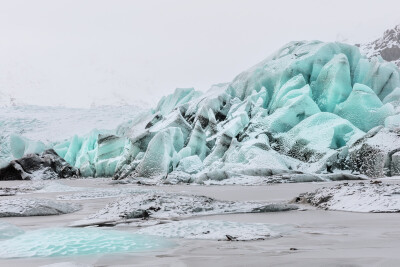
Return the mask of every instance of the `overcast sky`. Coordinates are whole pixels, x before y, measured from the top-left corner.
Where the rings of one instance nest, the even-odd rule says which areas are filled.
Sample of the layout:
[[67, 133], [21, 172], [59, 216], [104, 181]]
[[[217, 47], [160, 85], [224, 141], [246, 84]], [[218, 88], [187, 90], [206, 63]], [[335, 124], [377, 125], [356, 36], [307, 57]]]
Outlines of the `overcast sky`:
[[203, 0], [162, 1], [82, 0], [25, 0], [0, 0], [0, 92], [11, 94], [25, 103], [44, 105], [63, 105], [77, 107], [88, 107], [94, 100], [100, 103], [106, 103], [120, 98], [128, 102], [143, 101], [154, 103], [163, 95], [171, 93], [177, 87], [193, 87], [199, 90], [207, 90], [211, 84], [231, 81], [236, 75], [260, 61], [286, 43], [293, 40], [313, 40], [332, 41], [348, 39], [353, 42], [366, 42], [380, 36], [384, 30], [400, 23], [400, 1], [337, 0], [293, 1], [284, 0], [268, 1], [245, 0], [241, 1]]

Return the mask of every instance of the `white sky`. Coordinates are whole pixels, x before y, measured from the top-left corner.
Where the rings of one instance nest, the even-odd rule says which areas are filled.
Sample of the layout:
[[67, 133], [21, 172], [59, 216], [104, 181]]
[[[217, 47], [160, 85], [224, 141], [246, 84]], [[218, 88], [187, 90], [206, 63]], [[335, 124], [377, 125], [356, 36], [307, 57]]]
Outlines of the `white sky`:
[[154, 103], [163, 95], [170, 93], [177, 87], [194, 87], [199, 90], [207, 90], [211, 84], [231, 81], [237, 74], [260, 61], [289, 41], [317, 39], [327, 41], [348, 39], [354, 42], [370, 41], [381, 35], [384, 30], [400, 23], [400, 1], [337, 0], [293, 1], [284, 0], [268, 1], [245, 0], [241, 1], [214, 0], [180, 1], [66, 0], [0, 0], [0, 92], [11, 94], [25, 103], [44, 105], [59, 105], [88, 107], [94, 100], [107, 103], [118, 95], [128, 102], [143, 101]]

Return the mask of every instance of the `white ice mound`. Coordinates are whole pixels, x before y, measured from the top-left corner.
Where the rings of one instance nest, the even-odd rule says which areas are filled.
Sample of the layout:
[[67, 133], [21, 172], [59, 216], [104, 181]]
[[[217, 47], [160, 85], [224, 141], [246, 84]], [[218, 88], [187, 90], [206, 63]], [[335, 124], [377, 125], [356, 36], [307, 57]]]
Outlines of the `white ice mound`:
[[313, 205], [323, 209], [344, 211], [363, 212], [400, 212], [400, 185], [394, 184], [384, 184], [377, 181], [376, 182], [366, 183], [346, 183], [331, 187], [325, 187], [314, 192], [301, 195], [298, 201], [304, 200]]
[[175, 222], [147, 227], [136, 232], [136, 233], [154, 235], [171, 238], [199, 239], [214, 240], [244, 241], [255, 240], [261, 240], [280, 237], [284, 234], [290, 233], [292, 227], [285, 225], [277, 225], [261, 223], [245, 223], [225, 221], [192, 220], [191, 220], [186, 220]]
[[75, 228], [50, 228], [27, 232], [10, 239], [0, 241], [0, 245], [2, 248], [0, 252], [0, 258], [46, 257], [53, 257], [83, 255], [102, 254], [122, 252], [136, 252], [161, 249], [171, 245], [172, 243], [153, 236], [139, 235], [121, 231], [96, 229], [90, 228], [79, 229]]
[[152, 193], [146, 193], [136, 194], [129, 196], [125, 196], [116, 201], [110, 203], [104, 208], [84, 220], [75, 222], [73, 226], [93, 225], [107, 223], [123, 223], [129, 220], [141, 219], [145, 218], [152, 219], [166, 219], [185, 218], [195, 216], [212, 215], [230, 213], [250, 213], [273, 212], [286, 211], [298, 209], [296, 205], [280, 203], [250, 202], [222, 201], [203, 196], [180, 194], [176, 194], [160, 192], [154, 192]]
[[61, 202], [56, 202], [51, 200], [45, 199], [21, 198], [14, 198], [10, 199], [6, 199], [0, 200], [0, 217], [10, 217], [33, 216], [38, 216], [57, 215], [71, 213], [77, 211], [81, 209], [80, 205], [76, 204]]

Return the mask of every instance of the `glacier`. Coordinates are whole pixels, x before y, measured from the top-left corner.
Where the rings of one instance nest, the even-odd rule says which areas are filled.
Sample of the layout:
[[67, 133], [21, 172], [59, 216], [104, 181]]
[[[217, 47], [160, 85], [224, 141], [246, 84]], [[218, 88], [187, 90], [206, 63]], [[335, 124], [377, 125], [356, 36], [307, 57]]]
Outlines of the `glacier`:
[[[58, 155], [85, 177], [112, 177], [116, 179], [150, 180], [168, 183], [204, 183], [229, 179], [244, 180], [254, 177], [275, 177], [274, 182], [284, 176], [295, 177], [281, 181], [307, 181], [332, 179], [349, 179], [349, 173], [378, 177], [390, 176], [398, 172], [400, 144], [399, 132], [400, 120], [400, 71], [396, 65], [379, 58], [368, 59], [361, 54], [358, 47], [346, 44], [315, 41], [300, 41], [287, 44], [265, 60], [238, 75], [232, 82], [213, 85], [206, 93], [199, 92], [192, 88], [178, 88], [170, 95], [163, 97], [155, 108], [119, 125], [112, 133], [93, 130], [85, 135], [75, 135], [69, 139], [50, 146]], [[13, 137], [13, 155], [18, 156], [31, 152], [40, 153], [43, 144], [30, 142], [23, 138]]]

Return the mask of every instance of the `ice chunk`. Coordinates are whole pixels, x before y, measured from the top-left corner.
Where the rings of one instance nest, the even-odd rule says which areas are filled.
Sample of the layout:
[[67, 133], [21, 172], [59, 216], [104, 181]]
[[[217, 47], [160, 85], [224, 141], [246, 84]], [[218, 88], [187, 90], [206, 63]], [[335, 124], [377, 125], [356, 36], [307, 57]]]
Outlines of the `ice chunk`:
[[183, 137], [185, 141], [189, 134], [192, 129], [191, 125], [187, 123], [185, 119], [182, 116], [179, 110], [175, 110], [169, 114], [162, 120], [155, 125], [150, 128], [150, 132], [155, 133], [156, 133], [164, 129], [171, 127], [176, 127], [181, 129], [183, 136]]
[[142, 160], [136, 168], [137, 176], [149, 177], [154, 176], [166, 175], [174, 169], [173, 161], [174, 157], [176, 157], [177, 151], [180, 151], [183, 147], [184, 141], [182, 132], [180, 128], [175, 127], [171, 127], [157, 133], [153, 139], [151, 140], [144, 156]]
[[399, 129], [400, 127], [400, 114], [398, 114], [396, 115], [390, 116], [385, 119], [384, 124], [386, 128], [393, 129]]
[[338, 104], [346, 100], [352, 90], [350, 72], [350, 68], [349, 63], [347, 57], [343, 54], [338, 54], [333, 56], [333, 57], [321, 70], [316, 81], [312, 84], [312, 88], [313, 96], [316, 102], [322, 111], [333, 112], [337, 104]]
[[397, 133], [385, 128], [381, 127], [377, 127], [368, 132], [363, 138], [359, 140], [349, 149], [349, 153], [346, 164], [352, 171], [356, 171], [360, 173], [365, 174], [371, 177], [376, 177], [391, 176], [391, 161], [392, 155], [400, 150], [400, 139]]
[[400, 105], [400, 87], [397, 87], [389, 94], [382, 100], [383, 104], [391, 103], [394, 107], [399, 107]]
[[[301, 121], [310, 116], [319, 112], [320, 110], [315, 102], [311, 98], [307, 93], [287, 100], [282, 107], [278, 108], [275, 112], [266, 118], [264, 123], [266, 128], [275, 133], [280, 132], [285, 132], [289, 130], [295, 126]], [[290, 92], [292, 93], [298, 90], [294, 90]], [[308, 85], [306, 87], [310, 88]]]
[[306, 82], [302, 74], [298, 74], [285, 83], [275, 94], [270, 103], [270, 109], [271, 113], [275, 111], [278, 107], [282, 107], [283, 105], [286, 101], [285, 96], [287, 96], [288, 95], [290, 91], [302, 88], [306, 86]]
[[175, 169], [178, 171], [182, 171], [186, 173], [192, 174], [197, 173], [203, 169], [203, 164], [200, 158], [196, 155], [188, 157], [187, 157], [180, 160], [178, 167]]
[[275, 212], [292, 210], [297, 209], [297, 206], [289, 204], [281, 203], [251, 202], [222, 201], [203, 196], [180, 194], [175, 194], [159, 192], [153, 193], [145, 193], [126, 196], [116, 201], [109, 204], [104, 208], [96, 213], [90, 216], [85, 220], [75, 222], [72, 226], [95, 225], [102, 222], [122, 223], [126, 219], [142, 218], [155, 219], [162, 219], [181, 218], [195, 216], [200, 216], [216, 214], [252, 212], [256, 213], [263, 212]]
[[400, 192], [400, 186], [395, 184], [367, 183], [346, 183], [331, 187], [326, 187], [319, 189], [312, 193], [307, 193], [299, 198], [307, 199], [307, 202], [320, 208], [332, 210], [350, 211], [357, 212], [400, 212], [400, 199], [398, 195]]
[[38, 216], [57, 215], [71, 213], [81, 209], [81, 206], [78, 204], [67, 203], [61, 202], [57, 202], [45, 199], [15, 198], [11, 199], [0, 200], [0, 217], [9, 217], [32, 216]]
[[191, 148], [191, 153], [194, 155], [198, 155], [202, 161], [208, 154], [210, 149], [207, 147], [206, 142], [206, 134], [203, 129], [200, 123], [198, 122], [197, 122], [190, 136], [189, 143], [188, 141], [187, 147]]
[[394, 110], [392, 104], [387, 104], [383, 105], [377, 95], [368, 87], [364, 85], [359, 84], [355, 84], [353, 90], [347, 100], [341, 104], [335, 109], [335, 113], [341, 117], [348, 120], [360, 129], [364, 131], [368, 131], [373, 128], [379, 125], [383, 125], [386, 117], [394, 114]]
[[57, 155], [54, 150], [50, 149], [45, 151], [41, 155], [33, 154], [29, 154], [19, 159], [11, 161], [10, 163], [3, 168], [0, 168], [0, 180], [24, 180], [28, 179], [32, 180], [39, 179], [52, 179], [57, 178], [76, 177], [78, 174], [78, 170], [70, 165], [64, 160]]
[[229, 136], [224, 134], [225, 135], [222, 135], [217, 139], [216, 144], [213, 151], [204, 159], [203, 164], [206, 166], [210, 165], [216, 161], [217, 161], [223, 157], [223, 156], [230, 146], [232, 139], [233, 138]]
[[173, 94], [166, 96], [168, 97], [163, 97], [159, 102], [157, 106], [156, 111], [159, 111], [162, 115], [166, 115], [170, 113], [174, 108], [178, 106], [186, 103], [193, 99], [198, 98], [201, 94], [201, 92], [195, 91], [194, 88], [177, 88]]
[[399, 176], [400, 174], [400, 150], [399, 152], [395, 152], [392, 156], [391, 161], [391, 167], [390, 165], [391, 171], [391, 175], [395, 176], [395, 175]]
[[287, 154], [303, 161], [315, 161], [319, 159], [329, 151], [329, 149], [337, 149], [342, 147], [349, 143], [350, 145], [365, 134], [348, 121], [339, 117], [332, 113], [322, 112], [323, 113], [318, 113], [304, 120], [297, 125], [285, 134], [281, 135], [283, 145], [288, 148]]
[[21, 136], [17, 135], [12, 135], [11, 134], [10, 139], [11, 152], [14, 158], [20, 158], [27, 154], [33, 154], [31, 153], [39, 154], [43, 152], [47, 147], [46, 146], [43, 142], [30, 140]]
[[360, 60], [360, 61], [355, 72], [354, 77], [354, 83], [360, 83], [365, 85], [371, 88], [378, 97], [382, 100], [388, 95], [397, 87], [399, 87], [399, 69], [394, 65], [390, 63], [385, 62], [381, 62], [376, 58], [374, 58], [370, 61], [364, 58]]

